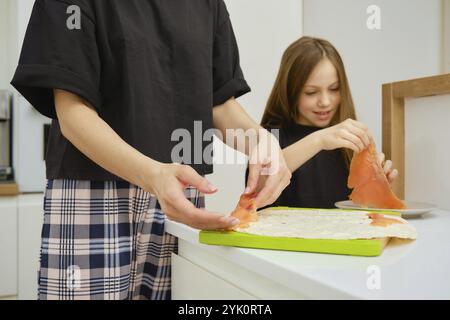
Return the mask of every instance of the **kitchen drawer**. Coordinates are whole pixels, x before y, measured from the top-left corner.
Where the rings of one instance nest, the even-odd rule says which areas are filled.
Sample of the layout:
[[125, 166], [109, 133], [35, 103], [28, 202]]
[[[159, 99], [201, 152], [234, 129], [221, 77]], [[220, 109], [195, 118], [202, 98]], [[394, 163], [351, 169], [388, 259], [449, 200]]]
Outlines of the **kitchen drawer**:
[[[241, 290], [258, 299], [271, 300], [287, 299], [292, 300], [296, 300], [309, 299], [308, 292], [295, 291], [290, 288], [281, 285], [272, 279], [270, 272], [263, 274], [259, 274], [253, 271], [251, 267], [245, 268], [240, 265], [233, 260], [229, 260], [221, 255], [214, 254], [216, 246], [211, 246], [199, 244], [195, 245], [179, 238], [179, 247], [178, 255], [186, 260], [232, 285]], [[213, 299], [216, 292], [212, 291], [209, 299]], [[226, 250], [232, 250], [235, 248], [223, 248]]]
[[17, 237], [17, 197], [0, 197], [0, 255], [1, 259], [0, 268], [0, 297], [5, 296], [13, 296], [17, 295], [17, 250], [18, 246]]
[[172, 254], [172, 299], [177, 300], [213, 300], [217, 299], [226, 300], [253, 300], [257, 298], [235, 286], [223, 279], [193, 263], [175, 254]]
[[37, 300], [37, 295], [38, 273], [41, 238], [41, 234], [43, 219], [43, 194], [35, 194], [31, 195], [23, 195], [19, 196], [18, 205], [18, 257], [19, 261], [18, 272], [18, 298], [21, 300]]

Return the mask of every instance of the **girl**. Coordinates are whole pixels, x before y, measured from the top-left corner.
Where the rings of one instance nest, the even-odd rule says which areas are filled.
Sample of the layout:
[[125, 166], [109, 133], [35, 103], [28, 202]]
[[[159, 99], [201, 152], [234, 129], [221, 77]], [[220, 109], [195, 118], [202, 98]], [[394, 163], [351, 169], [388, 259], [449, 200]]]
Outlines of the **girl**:
[[[194, 121], [201, 121], [204, 130], [214, 127], [225, 133], [227, 128], [256, 129], [260, 128], [234, 99], [250, 91], [240, 69], [238, 50], [228, 13], [224, 1], [169, 1], [115, 0], [101, 1], [79, 0], [37, 0], [34, 6], [17, 69], [11, 84], [40, 112], [53, 119], [46, 155], [47, 185], [45, 193], [39, 277], [39, 299], [169, 299], [171, 292], [171, 253], [177, 250], [177, 239], [165, 232], [166, 215], [172, 219], [197, 228], [213, 229], [233, 226], [240, 221], [204, 209], [203, 193], [210, 194], [218, 191], [202, 176], [212, 172], [212, 165], [203, 159], [204, 144], [191, 159], [201, 159], [198, 163], [172, 164], [171, 150], [174, 145], [170, 135], [177, 129], [188, 131], [194, 138]], [[278, 143], [274, 149], [281, 157], [279, 169], [258, 195], [261, 204], [270, 204], [288, 183], [291, 175], [282, 157]], [[250, 170], [256, 177], [260, 166], [255, 165]]]
[[[279, 139], [287, 163], [293, 174], [291, 183], [273, 205], [280, 206], [326, 208], [333, 208], [335, 202], [348, 199], [350, 191], [347, 187], [349, 167], [353, 152], [360, 152], [371, 143], [372, 137], [368, 129], [363, 123], [356, 121], [355, 110], [347, 78], [342, 60], [336, 49], [326, 40], [308, 37], [303, 37], [290, 45], [283, 55], [279, 72], [262, 118], [261, 125], [268, 129], [279, 128]], [[393, 170], [391, 161], [384, 161], [384, 154], [379, 154], [379, 159], [390, 182], [394, 181], [398, 170]]]

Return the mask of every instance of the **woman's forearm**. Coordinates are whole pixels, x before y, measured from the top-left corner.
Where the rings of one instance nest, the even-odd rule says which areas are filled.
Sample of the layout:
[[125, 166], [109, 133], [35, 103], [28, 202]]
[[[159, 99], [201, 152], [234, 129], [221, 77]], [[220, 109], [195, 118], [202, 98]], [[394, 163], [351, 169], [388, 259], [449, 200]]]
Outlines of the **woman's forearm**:
[[283, 154], [286, 162], [291, 172], [293, 172], [319, 152], [321, 151], [318, 134], [313, 133], [309, 135], [298, 141], [283, 149]]
[[128, 144], [103, 120], [98, 116], [97, 112], [80, 98], [72, 93], [60, 90], [54, 90], [55, 103], [58, 119], [62, 133], [69, 141], [85, 155], [101, 167], [123, 179], [141, 187], [145, 190], [151, 192], [148, 179], [151, 175], [157, 171], [160, 163], [144, 155]]
[[[222, 104], [213, 108], [213, 123], [215, 128], [221, 132], [224, 143], [235, 149], [248, 155], [249, 155], [252, 142], [249, 134], [245, 136], [245, 132], [250, 133], [250, 129], [256, 136], [255, 144], [258, 139], [258, 135], [263, 128], [253, 120], [236, 100], [233, 98]], [[234, 135], [227, 134], [227, 129], [232, 131]], [[243, 140], [239, 142], [239, 139], [245, 139], [245, 144]], [[240, 131], [243, 134], [239, 134]]]
[[[241, 128], [245, 130], [252, 129], [256, 132], [263, 128], [252, 120], [239, 103], [234, 99], [230, 99], [224, 104], [213, 108], [213, 116], [214, 126], [221, 131], [222, 134], [227, 145], [248, 155], [251, 150], [249, 151], [250, 143], [245, 143], [245, 150], [240, 149], [236, 139], [225, 139], [226, 135], [226, 129], [236, 129]], [[307, 161], [319, 152], [321, 151], [319, 136], [313, 133], [291, 145], [283, 149], [283, 155], [289, 168], [292, 172], [296, 170]]]

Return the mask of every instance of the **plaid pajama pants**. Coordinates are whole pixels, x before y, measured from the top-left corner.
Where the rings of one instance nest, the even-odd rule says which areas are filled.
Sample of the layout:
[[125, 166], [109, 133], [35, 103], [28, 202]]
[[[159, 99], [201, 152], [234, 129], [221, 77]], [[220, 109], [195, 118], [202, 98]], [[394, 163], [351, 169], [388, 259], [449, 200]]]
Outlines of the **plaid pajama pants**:
[[[42, 232], [38, 295], [38, 299], [99, 299], [103, 300], [132, 299], [171, 299], [171, 253], [177, 251], [177, 238], [165, 232], [165, 217], [156, 198], [138, 187], [125, 182], [117, 181], [98, 182], [62, 179], [48, 181], [44, 202], [44, 220]], [[195, 188], [187, 188], [186, 197], [198, 207], [204, 207], [204, 197]]]

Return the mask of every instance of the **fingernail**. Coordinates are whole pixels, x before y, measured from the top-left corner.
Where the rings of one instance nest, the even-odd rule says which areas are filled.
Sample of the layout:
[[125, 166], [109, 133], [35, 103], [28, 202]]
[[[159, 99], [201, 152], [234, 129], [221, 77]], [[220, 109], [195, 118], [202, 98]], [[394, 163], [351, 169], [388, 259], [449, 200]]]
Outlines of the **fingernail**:
[[217, 191], [217, 188], [213, 185], [210, 183], [208, 183], [208, 189], [213, 192], [213, 191]]
[[239, 224], [240, 220], [239, 222], [239, 219], [235, 218], [229, 218], [228, 222], [229, 226], [233, 227]]
[[250, 187], [246, 187], [245, 191], [244, 189], [244, 194], [249, 194], [251, 190], [251, 188]]

